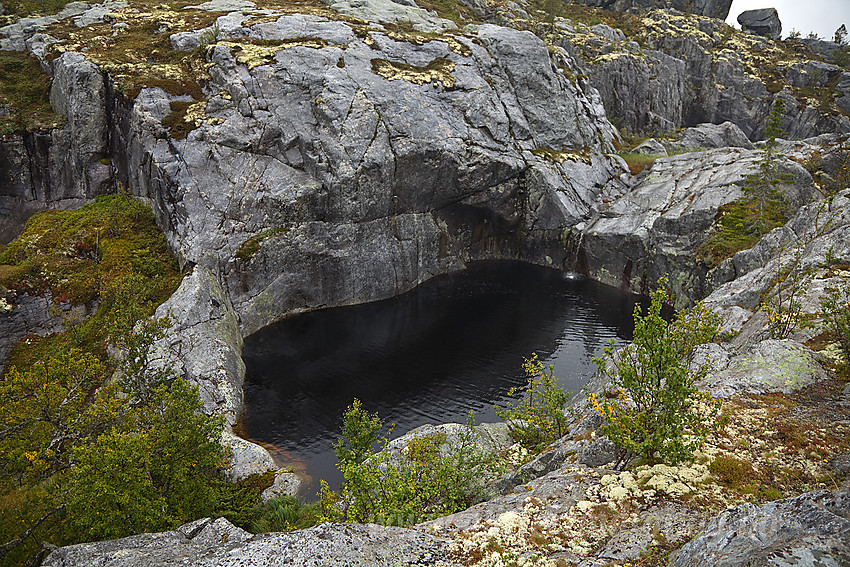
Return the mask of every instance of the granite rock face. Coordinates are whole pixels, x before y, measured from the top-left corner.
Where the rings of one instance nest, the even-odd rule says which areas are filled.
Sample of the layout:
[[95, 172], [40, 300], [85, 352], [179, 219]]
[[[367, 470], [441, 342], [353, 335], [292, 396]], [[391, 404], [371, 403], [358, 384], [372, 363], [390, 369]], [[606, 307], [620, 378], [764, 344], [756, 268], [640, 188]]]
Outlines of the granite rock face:
[[129, 150], [125, 172], [131, 192], [150, 200], [172, 248], [184, 264], [198, 264], [220, 272], [246, 335], [293, 310], [376, 300], [396, 295], [439, 273], [461, 268], [470, 259], [519, 257], [536, 262], [562, 262], [566, 254], [556, 238], [563, 228], [587, 215], [605, 188], [621, 185], [622, 164], [601, 154], [610, 150], [614, 134], [596, 92], [587, 85], [573, 84], [558, 67], [572, 65], [567, 53], [549, 51], [534, 34], [488, 25], [481, 26], [474, 37], [457, 35], [452, 42], [433, 40], [417, 45], [374, 30], [361, 39], [347, 23], [298, 14], [246, 28], [249, 37], [275, 42], [309, 34], [315, 43], [268, 52], [259, 59], [224, 42], [210, 49], [212, 98], [201, 106], [197, 126], [184, 140], [168, 139], [160, 121], [168, 111], [168, 96], [162, 91], [144, 90], [132, 108], [125, 143]]
[[850, 559], [850, 490], [832, 492], [821, 490], [759, 506], [747, 504], [726, 510], [708, 524], [701, 534], [683, 547], [671, 562], [673, 567], [758, 565], [781, 566], [804, 565], [837, 566], [846, 565]]
[[[670, 284], [677, 297], [677, 308], [706, 295], [705, 278], [707, 270], [696, 258], [694, 252], [707, 236], [719, 207], [743, 196], [740, 187], [745, 175], [754, 169], [761, 152], [734, 148], [726, 148], [678, 155], [656, 160], [651, 169], [632, 189], [585, 225], [579, 225], [582, 243], [580, 261], [593, 279], [624, 289], [639, 292], [646, 291], [664, 274], [670, 274]], [[790, 177], [781, 190], [796, 207], [812, 201], [816, 193], [810, 175], [797, 162], [782, 160], [779, 168]]]
[[[538, 31], [566, 49], [577, 61], [582, 71], [600, 92], [609, 116], [624, 131], [654, 135], [706, 123], [719, 124], [730, 122], [738, 126], [751, 141], [761, 137], [776, 98], [781, 96], [786, 105], [783, 126], [790, 137], [807, 138], [824, 132], [850, 132], [850, 119], [842, 114], [807, 103], [804, 96], [794, 90], [810, 79], [826, 91], [825, 96], [836, 99], [839, 106], [848, 104], [839, 101], [845, 93], [839, 82], [840, 68], [818, 60], [832, 56], [798, 47], [779, 46], [766, 37], [735, 32], [720, 20], [676, 11], [659, 9], [643, 13], [638, 26], [632, 26], [627, 37], [621, 32], [601, 25], [591, 26], [568, 20], [558, 20], [551, 32], [543, 28]], [[776, 68], [764, 65], [766, 56]], [[776, 73], [785, 77], [776, 81]]]
[[117, 540], [80, 544], [61, 548], [51, 553], [41, 564], [46, 567], [72, 567], [86, 565], [109, 567], [222, 566], [227, 565], [256, 566], [333, 567], [394, 567], [398, 565], [431, 565], [445, 556], [447, 540], [412, 530], [368, 524], [321, 524], [309, 529], [296, 532], [254, 535], [234, 526], [223, 518], [213, 521], [207, 518], [184, 525], [170, 532], [137, 535]]
[[776, 8], [765, 8], [745, 11], [738, 15], [737, 20], [745, 31], [777, 40], [781, 38], [782, 26]]
[[103, 75], [99, 69], [78, 53], [67, 53], [52, 62], [53, 80], [50, 93], [51, 104], [57, 113], [68, 118], [64, 127], [43, 131], [28, 132], [0, 137], [0, 242], [6, 242], [17, 236], [27, 218], [37, 211], [47, 208], [76, 208], [96, 196], [111, 191], [113, 182], [111, 169], [108, 164], [107, 101]]

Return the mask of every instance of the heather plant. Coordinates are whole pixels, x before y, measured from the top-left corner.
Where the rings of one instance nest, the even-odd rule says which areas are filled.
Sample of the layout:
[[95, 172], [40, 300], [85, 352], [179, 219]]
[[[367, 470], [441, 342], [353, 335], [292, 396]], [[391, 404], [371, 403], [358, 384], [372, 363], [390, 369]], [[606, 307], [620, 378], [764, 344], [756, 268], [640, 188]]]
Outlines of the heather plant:
[[610, 389], [603, 396], [589, 395], [589, 406], [604, 420], [601, 429], [626, 454], [638, 455], [649, 463], [665, 462], [672, 464], [692, 459], [694, 451], [699, 447], [716, 413], [717, 405], [707, 396], [699, 392], [695, 384], [709, 371], [705, 365], [693, 372], [689, 367], [687, 358], [697, 345], [712, 341], [719, 332], [719, 316], [701, 304], [678, 314], [668, 323], [661, 314], [665, 296], [666, 277], [658, 281], [658, 289], [651, 294], [651, 304], [644, 316], [640, 304], [634, 308], [634, 341], [628, 346], [616, 353], [613, 342], [606, 348], [604, 356], [593, 359], [611, 379]]

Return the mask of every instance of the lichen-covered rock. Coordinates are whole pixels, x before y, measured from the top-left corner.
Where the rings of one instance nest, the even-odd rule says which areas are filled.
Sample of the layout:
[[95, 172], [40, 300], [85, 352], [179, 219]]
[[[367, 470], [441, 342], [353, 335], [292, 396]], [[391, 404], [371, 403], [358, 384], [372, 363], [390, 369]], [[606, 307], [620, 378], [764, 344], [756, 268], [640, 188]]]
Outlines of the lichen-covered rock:
[[[474, 35], [413, 42], [379, 30], [356, 34], [352, 24], [295, 14], [244, 28], [249, 37], [283, 44], [261, 53], [249, 44], [220, 43], [210, 48], [210, 100], [186, 140], [168, 140], [159, 120], [170, 102], [143, 90], [129, 117], [127, 173], [131, 192], [151, 199], [172, 248], [184, 263], [196, 263], [220, 270], [246, 335], [295, 310], [375, 300], [396, 295], [437, 274], [461, 268], [468, 260], [522, 256], [530, 261], [562, 263], [567, 253], [557, 240], [565, 226], [587, 216], [606, 187], [623, 171], [619, 162], [601, 154], [610, 150], [614, 134], [595, 90], [567, 79], [558, 67], [570, 68], [570, 57], [560, 49], [552, 52], [533, 34], [490, 25], [481, 26]], [[286, 42], [303, 37], [306, 29], [311, 41]]]
[[614, 11], [626, 11], [634, 13], [641, 13], [649, 10], [661, 8], [672, 8], [676, 10], [702, 15], [723, 20], [727, 17], [733, 0], [579, 0], [582, 4]]
[[701, 382], [700, 387], [716, 398], [727, 398], [744, 394], [760, 394], [778, 392], [789, 394], [817, 381], [825, 380], [827, 375], [814, 352], [802, 345], [793, 341], [768, 339], [760, 342], [728, 360], [725, 366], [712, 367], [712, 373]]
[[162, 567], [174, 565], [220, 567], [227, 565], [255, 566], [332, 567], [395, 567], [399, 565], [430, 565], [445, 556], [448, 541], [418, 531], [370, 524], [321, 524], [310, 529], [293, 532], [253, 535], [232, 525], [224, 517], [214, 521], [205, 519], [187, 524], [170, 532], [138, 535], [116, 540], [73, 545], [54, 550], [42, 563], [45, 567], [80, 567], [96, 565], [104, 567]]
[[663, 140], [662, 143], [668, 152], [694, 151], [700, 149], [709, 149], [729, 147], [739, 147], [747, 149], [754, 149], [753, 145], [740, 128], [731, 122], [727, 121], [721, 124], [706, 123], [685, 129], [677, 139], [672, 141]]
[[765, 8], [763, 9], [749, 10], [745, 11], [738, 15], [737, 20], [744, 30], [759, 35], [765, 36], [775, 40], [781, 39], [782, 26], [776, 8]]
[[850, 558], [850, 491], [832, 492], [821, 490], [759, 506], [746, 504], [727, 510], [711, 521], [701, 533], [678, 552], [670, 565], [677, 567], [695, 567], [699, 566], [728, 567], [749, 564], [777, 566], [808, 565], [820, 565], [826, 567], [846, 565]]

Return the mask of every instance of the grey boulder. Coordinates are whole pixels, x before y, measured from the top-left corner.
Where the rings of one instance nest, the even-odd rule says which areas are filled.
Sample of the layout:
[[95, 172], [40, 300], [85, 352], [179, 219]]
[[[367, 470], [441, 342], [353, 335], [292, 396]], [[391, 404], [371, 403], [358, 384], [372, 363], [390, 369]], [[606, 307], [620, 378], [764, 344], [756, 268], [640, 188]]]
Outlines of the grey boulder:
[[371, 524], [321, 524], [309, 529], [294, 532], [254, 535], [234, 526], [223, 518], [212, 521], [207, 518], [187, 524], [169, 532], [138, 535], [116, 540], [80, 544], [64, 547], [52, 552], [41, 565], [48, 567], [79, 567], [96, 565], [102, 567], [147, 567], [184, 566], [211, 567], [263, 565], [269, 567], [287, 566], [292, 567], [395, 567], [399, 565], [430, 565], [446, 555], [447, 540], [412, 530]]
[[747, 504], [726, 510], [710, 522], [700, 535], [683, 547], [671, 562], [672, 567], [678, 567], [759, 565], [770, 566], [815, 565], [823, 567], [844, 566], [850, 562], [850, 491], [831, 492], [820, 490], [758, 506]]
[[764, 36], [777, 40], [781, 38], [782, 25], [777, 12], [776, 8], [766, 8], [762, 9], [752, 10], [745, 11], [738, 15], [737, 20], [745, 31]]

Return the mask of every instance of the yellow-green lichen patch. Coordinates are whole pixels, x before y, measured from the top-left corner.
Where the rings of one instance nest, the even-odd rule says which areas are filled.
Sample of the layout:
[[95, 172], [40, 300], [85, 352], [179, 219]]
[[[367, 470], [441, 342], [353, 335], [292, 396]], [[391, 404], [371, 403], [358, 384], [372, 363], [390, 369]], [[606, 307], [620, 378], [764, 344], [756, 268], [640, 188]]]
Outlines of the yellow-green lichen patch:
[[249, 259], [259, 252], [261, 243], [266, 240], [273, 237], [285, 234], [289, 230], [283, 226], [278, 228], [270, 229], [253, 236], [247, 240], [245, 242], [236, 253], [235, 257], [243, 261]]
[[416, 66], [405, 63], [395, 62], [384, 59], [371, 59], [372, 71], [388, 80], [402, 80], [419, 85], [430, 83], [441, 83], [445, 89], [451, 89], [455, 87], [456, 81], [452, 74], [455, 64], [444, 57], [439, 57], [424, 66]]
[[307, 47], [315, 49], [320, 49], [328, 45], [324, 40], [312, 38], [298, 38], [287, 40], [224, 41], [218, 42], [218, 45], [226, 46], [232, 50], [238, 63], [245, 65], [250, 69], [273, 62], [276, 53], [282, 50], [297, 47]]
[[[116, 83], [116, 88], [130, 98], [135, 98], [142, 87], [159, 87], [174, 95], [189, 95], [198, 100], [203, 98], [202, 85], [209, 81], [202, 49], [186, 52], [173, 50], [169, 40], [170, 34], [209, 27], [215, 20], [217, 14], [196, 10], [180, 10], [182, 2], [173, 6], [134, 2], [130, 6], [107, 15], [104, 22], [78, 29], [70, 20], [61, 21], [45, 30], [60, 41], [47, 47], [48, 58], [54, 58], [67, 51], [85, 52], [87, 58], [109, 73]], [[116, 24], [123, 27], [114, 28]]]
[[446, 43], [453, 52], [465, 57], [469, 57], [472, 53], [470, 48], [465, 44], [457, 39], [456, 35], [450, 34], [427, 34], [419, 32], [411, 32], [403, 31], [397, 26], [387, 26], [391, 29], [385, 34], [394, 41], [405, 42], [420, 46], [432, 41], [438, 41]]
[[560, 151], [545, 147], [540, 147], [531, 151], [533, 155], [544, 158], [548, 161], [555, 163], [563, 163], [567, 161], [580, 162], [591, 164], [591, 159], [589, 153], [585, 151], [578, 152], [576, 151]]
[[173, 101], [170, 103], [171, 113], [162, 120], [162, 125], [169, 129], [170, 136], [174, 139], [185, 139], [189, 132], [205, 123], [214, 125], [222, 123], [223, 119], [216, 117], [210, 117], [206, 115], [206, 111], [207, 101], [202, 100], [197, 102], [185, 101]]

